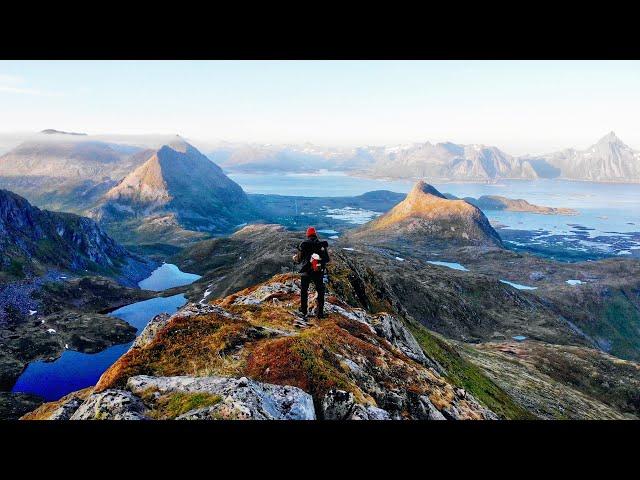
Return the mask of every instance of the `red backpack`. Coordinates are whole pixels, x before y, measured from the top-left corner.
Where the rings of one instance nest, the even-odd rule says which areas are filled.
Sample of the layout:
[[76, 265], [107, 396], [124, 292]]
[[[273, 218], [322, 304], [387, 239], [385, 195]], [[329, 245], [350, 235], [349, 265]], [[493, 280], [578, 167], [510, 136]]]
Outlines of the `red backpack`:
[[315, 253], [311, 255], [311, 265], [313, 272], [317, 272], [321, 270], [321, 264], [320, 262], [321, 258], [319, 254]]

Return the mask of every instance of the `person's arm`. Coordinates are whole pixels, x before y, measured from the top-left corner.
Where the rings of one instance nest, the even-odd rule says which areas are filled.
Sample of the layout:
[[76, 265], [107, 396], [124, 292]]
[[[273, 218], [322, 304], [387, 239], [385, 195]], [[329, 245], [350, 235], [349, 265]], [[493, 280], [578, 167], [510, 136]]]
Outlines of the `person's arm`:
[[322, 255], [321, 254], [323, 264], [325, 265], [330, 262], [330, 257], [328, 251], [328, 243], [327, 241], [323, 241], [323, 247], [321, 251]]
[[303, 256], [302, 247], [302, 243], [297, 246], [297, 251], [292, 258], [293, 258], [294, 263], [298, 264], [302, 262]]

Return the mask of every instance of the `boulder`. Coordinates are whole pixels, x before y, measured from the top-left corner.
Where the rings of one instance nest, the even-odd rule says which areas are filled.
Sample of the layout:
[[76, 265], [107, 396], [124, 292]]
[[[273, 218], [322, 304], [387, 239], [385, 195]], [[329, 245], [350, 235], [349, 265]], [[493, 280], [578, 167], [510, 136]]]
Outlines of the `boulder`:
[[342, 390], [332, 389], [324, 396], [321, 406], [324, 420], [389, 420], [390, 416], [388, 412], [380, 408], [369, 405], [359, 404], [355, 402], [353, 394]]
[[129, 378], [127, 385], [128, 389], [135, 394], [142, 395], [146, 392], [153, 391], [160, 396], [177, 392], [186, 393], [205, 393], [221, 397], [221, 401], [214, 405], [192, 410], [181, 415], [176, 419], [242, 419], [265, 420], [314, 420], [316, 416], [311, 395], [296, 387], [267, 384], [251, 380], [245, 377], [235, 378], [213, 376], [205, 377], [178, 376], [174, 377], [153, 377], [141, 375]]
[[534, 271], [529, 274], [529, 279], [533, 281], [539, 281], [545, 278], [547, 276], [542, 272], [538, 271]]
[[99, 393], [91, 394], [69, 419], [74, 420], [141, 420], [146, 419], [144, 413], [146, 409], [141, 400], [130, 392], [110, 389]]

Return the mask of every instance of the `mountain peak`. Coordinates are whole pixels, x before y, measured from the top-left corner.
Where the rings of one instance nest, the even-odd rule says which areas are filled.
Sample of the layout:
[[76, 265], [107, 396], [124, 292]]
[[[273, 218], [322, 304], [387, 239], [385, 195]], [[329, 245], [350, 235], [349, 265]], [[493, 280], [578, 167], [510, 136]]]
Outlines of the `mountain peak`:
[[87, 135], [86, 133], [70, 132], [61, 131], [54, 129], [45, 129], [40, 132], [40, 133], [50, 135], [56, 134], [61, 135], [84, 136], [88, 136]]
[[435, 188], [432, 185], [428, 184], [422, 180], [419, 180], [414, 186], [407, 196], [407, 199], [412, 198], [416, 198], [421, 197], [426, 195], [431, 196], [437, 197], [443, 199], [447, 198]]
[[618, 137], [617, 136], [614, 131], [610, 131], [597, 142], [598, 145], [605, 145], [614, 144], [622, 146], [625, 146], [624, 142]]
[[405, 199], [388, 212], [364, 225], [349, 235], [352, 239], [361, 239], [368, 243], [388, 243], [425, 242], [429, 244], [440, 243], [455, 245], [461, 244], [490, 245], [501, 245], [500, 238], [480, 209], [463, 200], [452, 200], [447, 198], [432, 186], [422, 181], [418, 181]]
[[176, 151], [182, 153], [186, 153], [190, 149], [195, 148], [189, 144], [184, 138], [179, 135], [175, 135], [171, 140], [160, 148], [168, 147]]

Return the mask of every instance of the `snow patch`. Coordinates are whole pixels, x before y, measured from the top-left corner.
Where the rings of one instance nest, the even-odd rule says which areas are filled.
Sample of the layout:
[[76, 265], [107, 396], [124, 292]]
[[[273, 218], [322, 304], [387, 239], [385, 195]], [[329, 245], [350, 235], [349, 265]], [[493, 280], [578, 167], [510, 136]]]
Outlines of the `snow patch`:
[[433, 261], [428, 261], [427, 263], [435, 265], [442, 266], [452, 269], [462, 271], [469, 271], [467, 268], [460, 264], [455, 262]]
[[502, 283], [507, 284], [519, 290], [534, 290], [538, 288], [538, 287], [527, 286], [504, 280], [500, 279], [502, 280], [498, 280]]

